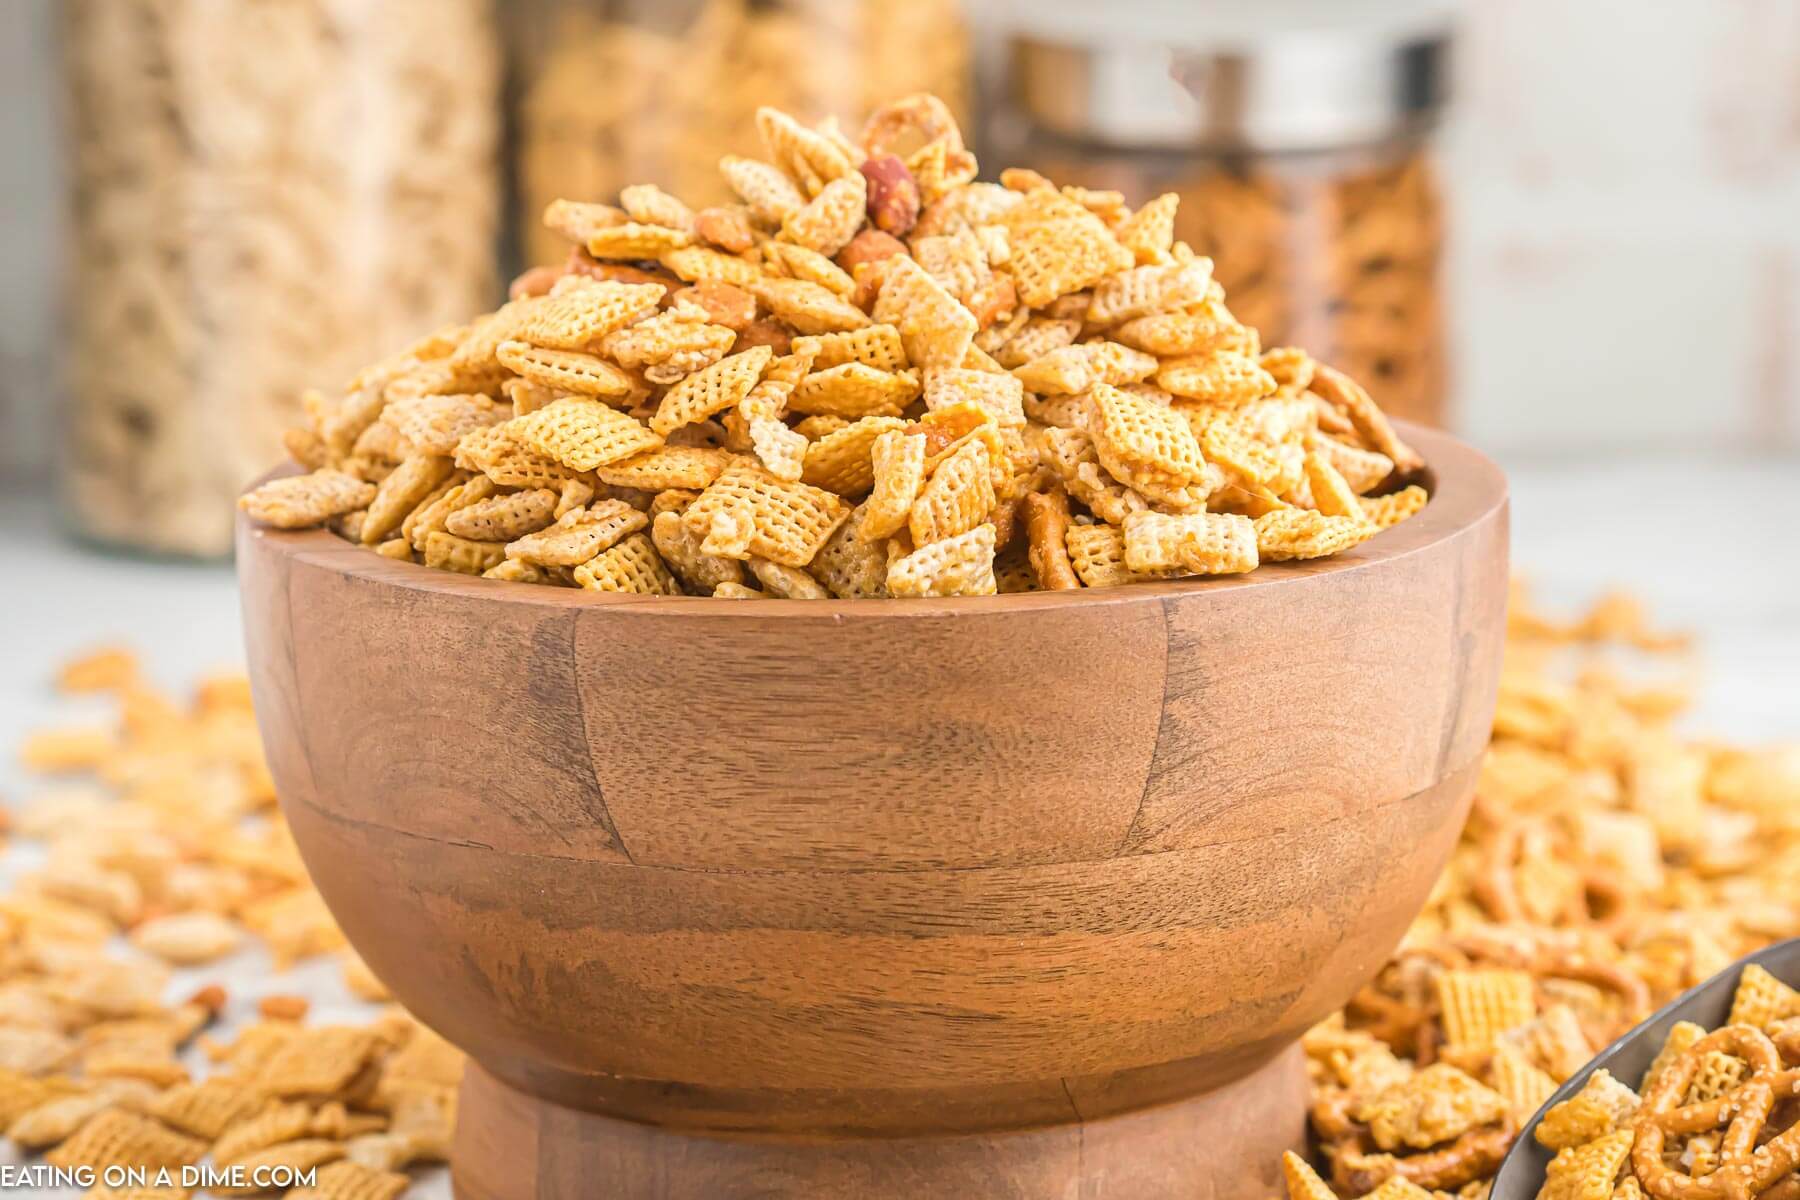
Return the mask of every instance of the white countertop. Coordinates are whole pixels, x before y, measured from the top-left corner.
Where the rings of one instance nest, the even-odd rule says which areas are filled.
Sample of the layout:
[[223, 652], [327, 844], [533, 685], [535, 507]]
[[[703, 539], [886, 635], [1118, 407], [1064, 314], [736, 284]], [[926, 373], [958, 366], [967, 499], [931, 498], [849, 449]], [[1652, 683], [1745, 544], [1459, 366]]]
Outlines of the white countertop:
[[[1508, 462], [1514, 497], [1514, 565], [1532, 579], [1545, 605], [1567, 613], [1609, 587], [1625, 587], [1641, 595], [1660, 627], [1690, 629], [1698, 634], [1704, 687], [1689, 728], [1739, 741], [1800, 740], [1800, 459], [1687, 459], [1669, 456], [1608, 463], [1580, 460]], [[59, 662], [100, 642], [134, 646], [157, 681], [181, 689], [199, 673], [241, 663], [240, 618], [230, 567], [145, 561], [84, 550], [58, 535], [47, 503], [36, 493], [0, 493], [0, 529], [10, 566], [0, 592], [0, 803], [17, 802], [36, 786], [19, 771], [13, 749], [27, 731], [55, 722], [76, 723], [94, 708], [54, 696], [49, 683]], [[276, 978], [259, 950], [204, 971], [227, 985], [240, 1012], [270, 990], [308, 994], [320, 1019], [346, 1018], [358, 1010], [327, 963]], [[31, 848], [16, 846], [0, 856], [0, 890], [31, 861]], [[449, 1187], [441, 1171], [423, 1179], [413, 1196], [448, 1197]]]

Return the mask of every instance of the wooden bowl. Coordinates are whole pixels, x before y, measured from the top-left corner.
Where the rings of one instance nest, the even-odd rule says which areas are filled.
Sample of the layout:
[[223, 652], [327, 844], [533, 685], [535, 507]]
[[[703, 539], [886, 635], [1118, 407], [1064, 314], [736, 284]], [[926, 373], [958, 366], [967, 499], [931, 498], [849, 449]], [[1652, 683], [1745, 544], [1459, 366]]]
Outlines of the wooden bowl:
[[1545, 1112], [1581, 1091], [1595, 1072], [1603, 1069], [1636, 1091], [1676, 1024], [1687, 1020], [1711, 1031], [1727, 1024], [1737, 986], [1745, 966], [1759, 965], [1783, 982], [1800, 989], [1800, 937], [1774, 944], [1747, 956], [1673, 1000], [1609, 1046], [1562, 1084], [1525, 1126], [1500, 1166], [1489, 1194], [1496, 1200], [1535, 1200], [1544, 1185], [1547, 1169], [1555, 1153], [1537, 1141], [1535, 1134]]
[[387, 560], [324, 533], [238, 528], [238, 557], [255, 701], [283, 806], [319, 888], [358, 951], [408, 1008], [471, 1055], [453, 1176], [465, 1198], [619, 1196], [1265, 1197], [1275, 1186], [1277, 1153], [1302, 1139], [1305, 1083], [1294, 1041], [1376, 971], [1417, 911], [1459, 833], [1489, 730], [1502, 642], [1507, 575], [1506, 484], [1491, 462], [1444, 435], [1406, 430], [1433, 469], [1434, 500], [1421, 515], [1332, 561], [1266, 566], [1245, 577], [986, 598], [805, 602], [623, 597], [470, 578]]

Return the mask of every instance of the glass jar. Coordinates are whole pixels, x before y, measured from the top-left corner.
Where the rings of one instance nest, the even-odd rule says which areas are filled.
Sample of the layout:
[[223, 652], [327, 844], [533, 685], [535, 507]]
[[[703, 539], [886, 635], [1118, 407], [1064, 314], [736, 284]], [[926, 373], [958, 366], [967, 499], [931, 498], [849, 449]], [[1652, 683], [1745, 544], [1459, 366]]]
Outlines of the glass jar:
[[1260, 330], [1264, 346], [1297, 344], [1357, 377], [1391, 415], [1432, 424], [1446, 422], [1446, 335], [1440, 268], [1444, 206], [1432, 165], [1431, 138], [1445, 100], [1449, 26], [1432, 6], [1370, 2], [1331, 7], [1328, 25], [1290, 5], [1247, 6], [1229, 26], [1186, 15], [1174, 24], [1048, 20], [1015, 29], [1008, 55], [1010, 101], [988, 126], [987, 156], [1036, 168], [1057, 182], [1120, 190], [1134, 204], [1168, 191], [1180, 196], [1176, 235], [1213, 260], [1233, 315]]
[[527, 265], [560, 258], [567, 243], [541, 226], [541, 212], [556, 198], [611, 202], [625, 185], [655, 183], [696, 207], [730, 199], [718, 175], [718, 159], [728, 154], [760, 155], [753, 117], [758, 106], [773, 105], [809, 121], [831, 116], [854, 123], [883, 102], [917, 91], [933, 91], [966, 120], [969, 88], [969, 40], [959, 0], [515, 0], [507, 8], [514, 41], [514, 173], [522, 254]]
[[298, 421], [307, 388], [336, 388], [366, 364], [419, 335], [491, 306], [495, 288], [501, 64], [487, 0], [64, 0], [61, 32], [69, 190], [65, 276], [63, 489], [76, 531], [94, 540], [144, 552], [213, 557], [229, 553], [235, 495], [282, 456], [281, 432]]

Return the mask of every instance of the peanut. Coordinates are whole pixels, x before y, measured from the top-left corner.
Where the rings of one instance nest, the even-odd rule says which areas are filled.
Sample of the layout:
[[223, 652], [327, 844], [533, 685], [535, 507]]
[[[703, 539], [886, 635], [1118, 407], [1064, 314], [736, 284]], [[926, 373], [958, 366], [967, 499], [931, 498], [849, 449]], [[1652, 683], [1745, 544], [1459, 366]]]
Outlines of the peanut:
[[717, 247], [730, 253], [739, 254], [749, 250], [755, 245], [755, 236], [746, 211], [740, 207], [715, 206], [701, 210], [696, 216], [695, 231], [699, 237]]
[[756, 301], [748, 292], [734, 285], [716, 280], [706, 280], [674, 292], [671, 303], [686, 301], [697, 305], [705, 310], [711, 323], [723, 326], [741, 334], [756, 318]]
[[867, 206], [870, 220], [877, 230], [897, 238], [903, 236], [912, 229], [918, 218], [921, 205], [921, 194], [917, 182], [901, 160], [896, 155], [888, 154], [871, 157], [863, 162], [860, 170], [868, 182], [868, 197]]
[[791, 338], [785, 326], [771, 318], [762, 318], [752, 322], [740, 332], [733, 351], [741, 351], [761, 345], [770, 346], [776, 355], [787, 355], [791, 348]]
[[547, 294], [556, 281], [566, 273], [564, 268], [552, 265], [540, 265], [528, 269], [516, 277], [508, 287], [508, 299], [515, 300], [528, 297], [535, 297]]

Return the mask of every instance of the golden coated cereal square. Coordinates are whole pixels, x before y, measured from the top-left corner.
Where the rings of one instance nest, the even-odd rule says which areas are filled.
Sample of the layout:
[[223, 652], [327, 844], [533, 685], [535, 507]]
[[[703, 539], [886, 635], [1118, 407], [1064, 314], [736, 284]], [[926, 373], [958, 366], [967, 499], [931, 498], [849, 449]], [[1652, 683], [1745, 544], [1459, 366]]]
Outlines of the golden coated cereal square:
[[138, 1166], [154, 1171], [161, 1168], [174, 1170], [197, 1162], [207, 1153], [207, 1142], [174, 1132], [155, 1120], [115, 1107], [101, 1112], [86, 1123], [70, 1138], [44, 1156], [50, 1165], [70, 1169], [81, 1167], [98, 1169], [117, 1165]]
[[509, 369], [538, 386], [559, 392], [601, 397], [618, 397], [630, 394], [636, 385], [632, 377], [618, 367], [597, 356], [583, 352], [542, 348], [520, 341], [501, 342], [498, 352], [499, 361]]
[[545, 528], [554, 521], [560, 493], [548, 488], [538, 488], [494, 496], [452, 510], [445, 516], [444, 531], [459, 538], [490, 542], [509, 542]]
[[606, 335], [653, 314], [666, 290], [662, 284], [629, 284], [608, 280], [542, 300], [520, 320], [507, 336], [497, 340], [494, 349], [497, 356], [500, 342], [515, 339], [543, 348], [576, 351], [596, 350]]
[[1041, 395], [1074, 394], [1087, 392], [1101, 384], [1120, 385], [1142, 381], [1157, 372], [1158, 364], [1154, 356], [1115, 342], [1100, 341], [1067, 346], [1044, 355], [1013, 369], [1013, 374], [1025, 390]]
[[997, 529], [991, 524], [982, 524], [977, 527], [922, 547], [892, 562], [887, 571], [887, 589], [892, 596], [902, 597], [995, 595], [998, 589], [993, 569]]
[[[1491, 1049], [1500, 1034], [1529, 1022], [1535, 1014], [1532, 978], [1527, 972], [1511, 969], [1448, 970], [1437, 977], [1436, 988], [1447, 1040], [1452, 1044], [1477, 1049]], [[1283, 513], [1257, 519], [1260, 544], [1264, 521]], [[1305, 514], [1316, 519], [1319, 514]]]
[[524, 447], [575, 471], [590, 471], [597, 467], [625, 459], [662, 445], [662, 438], [631, 417], [595, 400], [571, 396], [497, 428], [509, 430]]
[[1221, 352], [1167, 360], [1162, 363], [1155, 376], [1158, 386], [1175, 396], [1208, 404], [1242, 405], [1276, 392], [1275, 381], [1254, 358], [1235, 352]]
[[1284, 509], [1268, 512], [1254, 519], [1259, 556], [1265, 561], [1282, 561], [1317, 558], [1336, 554], [1352, 548], [1379, 532], [1379, 526], [1361, 517], [1330, 516], [1307, 509]]
[[1134, 573], [1228, 574], [1250, 572], [1259, 564], [1254, 523], [1245, 516], [1217, 513], [1167, 514], [1145, 510], [1128, 514], [1123, 524], [1125, 566]]
[[1626, 1162], [1635, 1140], [1633, 1132], [1626, 1128], [1581, 1146], [1560, 1150], [1548, 1166], [1540, 1200], [1610, 1200], [1619, 1170]]
[[849, 506], [833, 493], [801, 483], [781, 480], [742, 458], [734, 462], [688, 508], [682, 517], [692, 531], [704, 539], [723, 538], [724, 532], [714, 527], [722, 520], [736, 527], [728, 557], [746, 558], [752, 555], [797, 568], [807, 566], [835, 529], [849, 516]]
[[793, 338], [793, 352], [797, 355], [810, 355], [813, 370], [822, 371], [848, 363], [859, 363], [883, 372], [901, 372], [910, 366], [898, 328], [891, 324], [874, 324], [857, 330]]
[[1125, 477], [1177, 487], [1207, 478], [1207, 466], [1189, 423], [1176, 411], [1102, 383], [1092, 390], [1094, 421], [1092, 429], [1093, 442], [1100, 464], [1122, 482]]
[[934, 542], [957, 536], [988, 520], [996, 504], [989, 451], [985, 441], [971, 439], [937, 465], [909, 511], [908, 527], [914, 547], [923, 548]]
[[635, 533], [575, 568], [575, 581], [579, 586], [590, 590], [652, 595], [680, 595], [681, 589], [657, 552], [651, 539], [643, 533]]
[[847, 599], [878, 598], [888, 595], [886, 581], [888, 561], [884, 543], [863, 540], [857, 533], [866, 505], [852, 513], [851, 517], [834, 532], [811, 564], [810, 571], [834, 596]]
[[927, 440], [925, 436], [910, 436], [898, 430], [879, 434], [871, 446], [872, 493], [859, 510], [855, 522], [855, 534], [863, 542], [876, 543], [898, 532], [906, 525], [912, 506], [924, 484], [926, 474]]
[[289, 476], [271, 480], [239, 498], [239, 506], [254, 521], [277, 528], [294, 529], [320, 525], [332, 517], [367, 507], [376, 495], [376, 486], [329, 468], [304, 475]]
[[1623, 1127], [1637, 1112], [1639, 1100], [1638, 1094], [1603, 1069], [1593, 1073], [1578, 1093], [1546, 1112], [1536, 1129], [1536, 1138], [1542, 1145], [1557, 1150], [1581, 1146]]
[[978, 326], [976, 316], [910, 257], [894, 257], [873, 307], [874, 321], [894, 325], [899, 331], [909, 362], [921, 368], [961, 366], [971, 346]]
[[602, 483], [613, 486], [658, 492], [670, 489], [703, 489], [716, 479], [733, 457], [723, 449], [701, 447], [666, 445], [595, 469], [595, 474]]
[[785, 322], [801, 335], [816, 335], [860, 329], [872, 323], [870, 316], [850, 301], [823, 285], [800, 279], [764, 277], [749, 283], [749, 290], [776, 317]]
[[682, 426], [700, 421], [738, 405], [756, 385], [773, 357], [768, 346], [757, 346], [728, 357], [684, 379], [666, 392], [651, 420], [651, 429], [666, 437]]
[[651, 533], [653, 544], [667, 566], [680, 580], [697, 594], [714, 594], [722, 584], [742, 584], [744, 577], [743, 565], [737, 560], [705, 553], [701, 546], [701, 540], [684, 523], [679, 512], [665, 511], [656, 515], [651, 524]]
[[543, 567], [573, 567], [585, 562], [629, 535], [644, 528], [649, 519], [644, 513], [621, 500], [607, 499], [587, 507], [571, 510], [549, 527], [509, 543], [505, 548], [507, 558]]
[[497, 424], [511, 416], [511, 410], [485, 395], [439, 395], [433, 394], [395, 401], [387, 405], [382, 414], [382, 421], [393, 427], [411, 453], [431, 455], [452, 455], [463, 436], [478, 429]]
[[840, 365], [810, 373], [797, 384], [788, 400], [788, 407], [792, 412], [843, 417], [849, 419], [870, 416], [899, 416], [919, 393], [920, 386], [915, 373], [885, 372], [858, 362], [847, 362]]
[[905, 429], [906, 422], [893, 416], [868, 416], [810, 443], [805, 453], [802, 477], [804, 483], [847, 497], [861, 496], [874, 486], [873, 447], [876, 440], [885, 434]]
[[782, 226], [782, 237], [800, 246], [827, 257], [838, 253], [857, 233], [866, 218], [867, 181], [861, 173], [853, 170], [831, 181], [807, 204], [787, 217]]
[[1024, 386], [1011, 374], [952, 367], [931, 369], [925, 373], [923, 397], [928, 410], [935, 411], [957, 404], [973, 404], [989, 416], [997, 425], [1007, 428], [1024, 428], [1028, 422], [1023, 405]]
[[1040, 308], [1065, 295], [1087, 289], [1113, 273], [1129, 269], [1136, 263], [1131, 251], [1120, 244], [1105, 224], [1081, 205], [1045, 188], [1031, 193], [1007, 214], [1004, 221], [1009, 233], [1010, 255], [1005, 268], [1013, 275], [1020, 299], [1028, 307]]

